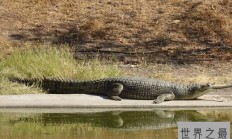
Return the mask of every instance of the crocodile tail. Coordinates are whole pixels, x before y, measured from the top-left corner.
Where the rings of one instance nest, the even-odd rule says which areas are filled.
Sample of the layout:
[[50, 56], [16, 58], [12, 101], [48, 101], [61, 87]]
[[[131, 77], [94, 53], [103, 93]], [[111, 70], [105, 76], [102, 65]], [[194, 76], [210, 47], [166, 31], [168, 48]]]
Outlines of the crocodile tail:
[[49, 79], [43, 77], [41, 78], [21, 78], [15, 77], [11, 77], [7, 79], [9, 79], [9, 81], [18, 83], [27, 85], [28, 86], [32, 86], [34, 85], [41, 88], [48, 93], [55, 93], [53, 94], [57, 93], [57, 90], [55, 89], [57, 85], [56, 84], [58, 83], [56, 83], [58, 79], [53, 79], [55, 78]]
[[36, 84], [37, 85], [41, 86], [42, 84], [42, 80], [43, 82], [44, 78], [30, 78], [32, 79], [25, 78], [11, 77], [7, 79], [9, 79], [9, 81], [14, 82], [21, 83], [19, 84], [24, 84], [28, 86], [31, 86]]
[[78, 82], [78, 81], [71, 80], [67, 79], [59, 78], [32, 78], [30, 79], [26, 78], [22, 78], [12, 77], [8, 79], [10, 80], [10, 81], [19, 83], [24, 84], [28, 86], [36, 85], [37, 86], [41, 88], [45, 91], [50, 94], [71, 94], [76, 93], [82, 91]]

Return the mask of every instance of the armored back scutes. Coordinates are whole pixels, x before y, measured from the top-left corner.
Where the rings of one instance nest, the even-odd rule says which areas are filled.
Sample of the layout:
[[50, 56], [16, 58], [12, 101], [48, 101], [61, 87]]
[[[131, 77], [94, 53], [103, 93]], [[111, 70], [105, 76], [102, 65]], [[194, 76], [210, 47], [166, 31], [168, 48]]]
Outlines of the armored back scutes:
[[203, 85], [194, 84], [188, 85], [171, 83], [157, 79], [146, 78], [142, 77], [117, 77], [113, 78], [106, 78], [95, 80], [73, 80], [62, 78], [34, 78], [30, 79], [24, 78], [10, 78], [10, 81], [21, 83], [28, 85], [38, 84], [39, 87], [41, 87], [49, 93], [56, 94], [80, 94], [84, 93], [85, 94], [106, 95], [110, 99], [117, 100], [121, 100], [121, 98], [131, 99], [150, 100], [155, 99], [154, 103], [160, 103], [166, 100], [181, 99], [194, 99], [205, 94], [206, 90], [210, 89], [209, 84]]

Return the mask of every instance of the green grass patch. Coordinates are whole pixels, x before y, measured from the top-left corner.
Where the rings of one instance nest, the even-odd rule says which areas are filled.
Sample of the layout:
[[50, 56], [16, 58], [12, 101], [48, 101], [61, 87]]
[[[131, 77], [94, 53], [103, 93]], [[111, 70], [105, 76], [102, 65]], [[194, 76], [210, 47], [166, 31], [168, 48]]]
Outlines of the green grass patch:
[[81, 80], [102, 78], [106, 77], [119, 76], [120, 72], [117, 65], [111, 64], [105, 64], [96, 59], [91, 61], [78, 61], [74, 59], [72, 54], [67, 47], [58, 48], [54, 47], [37, 46], [35, 47], [30, 46], [23, 49], [21, 48], [16, 49], [11, 55], [6, 56], [0, 60], [0, 94], [12, 94], [39, 93], [43, 92], [39, 89], [36, 89], [32, 87], [26, 87], [25, 85], [21, 85], [14, 83], [9, 82], [6, 78], [11, 77], [34, 78], [39, 77], [57, 77], [73, 79], [81, 79]]

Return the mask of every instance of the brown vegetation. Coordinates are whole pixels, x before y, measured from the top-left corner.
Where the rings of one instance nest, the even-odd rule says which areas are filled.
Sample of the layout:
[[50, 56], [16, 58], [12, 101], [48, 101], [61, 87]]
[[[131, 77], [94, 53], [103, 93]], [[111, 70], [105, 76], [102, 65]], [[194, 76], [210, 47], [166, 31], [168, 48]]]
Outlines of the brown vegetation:
[[123, 0], [119, 1], [99, 0], [43, 0], [2, 0], [0, 3], [0, 20], [1, 28], [0, 40], [4, 42], [11, 41], [17, 42], [23, 42], [27, 41], [34, 42], [46, 42], [56, 44], [68, 44], [74, 47], [78, 51], [96, 51], [105, 54], [104, 52], [114, 53], [118, 51], [132, 53], [131, 55], [121, 53], [124, 57], [135, 58], [140, 57], [139, 62], [142, 60], [153, 62], [159, 61], [164, 62], [177, 61], [181, 63], [217, 60], [230, 60], [232, 57], [232, 2], [228, 0], [211, 0], [199, 1], [177, 0], [154, 0], [150, 1], [146, 0]]
[[[90, 57], [98, 56], [112, 60], [120, 60], [127, 64], [141, 64], [137, 67], [128, 67], [125, 65], [119, 65], [123, 71], [123, 75], [144, 76], [160, 78], [177, 82], [213, 82], [221, 84], [227, 83], [231, 85], [232, 51], [232, 2], [229, 0], [206, 0], [202, 1], [196, 0], [191, 1], [187, 0], [105, 0], [0, 0], [0, 51], [0, 59], [15, 50], [15, 47], [38, 46], [49, 45], [57, 47], [66, 45], [71, 47], [76, 58], [82, 59]], [[168, 63], [167, 65], [159, 63]], [[188, 63], [197, 63], [192, 65]], [[202, 62], [205, 65], [201, 66]]]

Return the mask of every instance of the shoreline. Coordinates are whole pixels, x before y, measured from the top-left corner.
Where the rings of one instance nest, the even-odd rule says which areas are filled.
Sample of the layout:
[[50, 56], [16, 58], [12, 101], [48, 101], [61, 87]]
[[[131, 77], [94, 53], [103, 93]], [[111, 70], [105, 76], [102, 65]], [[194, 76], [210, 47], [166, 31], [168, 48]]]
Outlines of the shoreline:
[[130, 108], [135, 109], [140, 108], [144, 109], [151, 108], [201, 108], [224, 107], [232, 107], [232, 95], [216, 95], [212, 94], [206, 95], [200, 97], [196, 100], [184, 100], [166, 101], [162, 103], [158, 104], [153, 104], [153, 100], [134, 100], [124, 99], [121, 101], [116, 101], [110, 100], [102, 96], [89, 95], [85, 94], [61, 94], [63, 95], [57, 94], [27, 94], [23, 95], [0, 95], [0, 108], [121, 108], [125, 109]]

